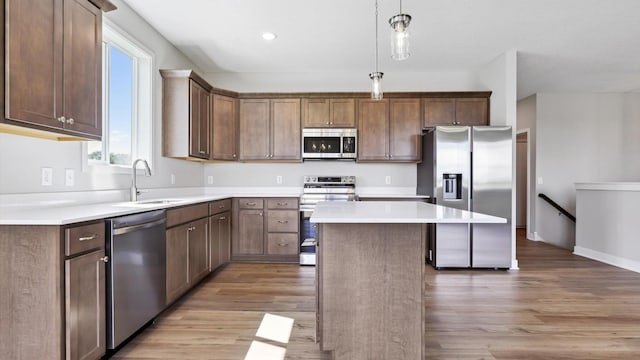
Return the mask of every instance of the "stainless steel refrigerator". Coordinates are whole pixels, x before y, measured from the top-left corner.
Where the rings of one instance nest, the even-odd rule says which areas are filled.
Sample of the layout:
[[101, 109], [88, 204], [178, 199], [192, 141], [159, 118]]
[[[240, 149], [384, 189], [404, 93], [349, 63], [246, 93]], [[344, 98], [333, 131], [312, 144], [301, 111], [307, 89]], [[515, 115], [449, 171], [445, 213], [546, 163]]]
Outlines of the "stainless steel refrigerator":
[[507, 224], [437, 224], [432, 227], [427, 256], [435, 268], [453, 267], [458, 268], [472, 267], [477, 268], [510, 268], [512, 252], [511, 229], [512, 185], [513, 161], [512, 128], [508, 126], [439, 126], [423, 135], [423, 162], [417, 166], [417, 194], [431, 196], [435, 204], [507, 218]]

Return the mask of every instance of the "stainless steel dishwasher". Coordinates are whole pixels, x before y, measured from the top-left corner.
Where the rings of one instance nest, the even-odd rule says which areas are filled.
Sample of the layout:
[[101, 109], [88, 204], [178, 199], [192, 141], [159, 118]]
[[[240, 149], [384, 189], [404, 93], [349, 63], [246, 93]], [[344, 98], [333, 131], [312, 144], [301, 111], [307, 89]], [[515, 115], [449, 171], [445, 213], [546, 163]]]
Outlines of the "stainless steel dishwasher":
[[111, 350], [116, 348], [124, 341], [159, 314], [166, 307], [166, 248], [165, 233], [166, 227], [165, 210], [155, 210], [106, 220], [109, 233], [106, 243], [106, 251], [110, 260], [107, 264], [107, 348]]

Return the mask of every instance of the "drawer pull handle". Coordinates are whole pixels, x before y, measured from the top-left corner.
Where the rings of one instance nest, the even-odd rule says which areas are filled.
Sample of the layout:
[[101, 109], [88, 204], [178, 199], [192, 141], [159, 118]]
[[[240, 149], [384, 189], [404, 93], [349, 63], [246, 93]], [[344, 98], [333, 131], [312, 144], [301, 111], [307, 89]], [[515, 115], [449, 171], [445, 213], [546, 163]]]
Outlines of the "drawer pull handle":
[[108, 256], [104, 256], [104, 257], [99, 258], [99, 260], [104, 262], [107, 263], [109, 262], [109, 258]]
[[190, 227], [186, 230], [191, 231], [192, 231], [196, 229], [196, 227], [194, 226], [192, 227]]
[[223, 216], [218, 219], [220, 220], [225, 220], [226, 218], [227, 217]]
[[226, 206], [222, 205], [219, 205], [218, 208], [220, 209], [222, 209]]
[[279, 243], [278, 246], [285, 247], [283, 246], [288, 246], [288, 244], [286, 243]]
[[249, 206], [255, 206], [258, 204], [255, 202], [247, 202], [246, 205]]
[[206, 152], [201, 150], [200, 149], [199, 154], [204, 155], [205, 153]]
[[289, 222], [286, 220], [278, 220], [278, 223], [282, 224], [286, 224]]
[[82, 241], [87, 241], [92, 240], [96, 238], [97, 234], [91, 234], [93, 235], [81, 237], [77, 240]]
[[277, 205], [280, 206], [287, 206], [288, 204], [288, 202], [284, 202], [284, 203], [282, 202], [278, 202]]

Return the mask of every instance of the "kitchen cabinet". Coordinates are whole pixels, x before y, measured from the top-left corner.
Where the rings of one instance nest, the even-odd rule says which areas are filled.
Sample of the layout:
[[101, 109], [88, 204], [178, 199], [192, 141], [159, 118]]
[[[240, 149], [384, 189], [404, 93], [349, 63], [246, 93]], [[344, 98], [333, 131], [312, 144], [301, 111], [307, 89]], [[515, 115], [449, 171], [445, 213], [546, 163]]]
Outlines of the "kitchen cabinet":
[[239, 125], [240, 153], [239, 158], [244, 161], [251, 160], [280, 160], [301, 161], [301, 154], [300, 99], [240, 99], [240, 120]]
[[102, 220], [62, 226], [48, 225], [29, 226], [23, 225], [0, 225], [0, 273], [15, 275], [0, 277], [0, 316], [2, 320], [0, 350], [4, 359], [100, 359], [106, 352], [105, 319], [105, 260], [105, 226]]
[[167, 304], [171, 303], [192, 287], [209, 273], [209, 223], [208, 218], [209, 206], [206, 202], [167, 210], [166, 251], [166, 290]]
[[213, 94], [211, 103], [212, 105], [212, 144], [211, 159], [216, 160], [237, 160], [237, 113], [238, 100], [231, 97], [221, 95]]
[[355, 128], [356, 124], [355, 107], [355, 99], [341, 98], [330, 99], [328, 98], [306, 98], [302, 100], [302, 109], [303, 127], [308, 128]]
[[232, 226], [233, 232], [232, 239], [232, 259], [236, 261], [263, 261], [286, 262], [298, 262], [299, 246], [299, 209], [298, 198], [235, 198], [234, 205]]
[[226, 199], [217, 201], [211, 202], [209, 206], [210, 220], [210, 270], [212, 271], [221, 265], [228, 263], [230, 260], [231, 238], [231, 199]]
[[469, 126], [482, 125], [489, 125], [488, 113], [489, 103], [488, 98], [423, 98], [423, 127], [431, 127], [443, 125], [465, 125]]
[[421, 130], [420, 99], [413, 99], [391, 98], [393, 99], [373, 100], [365, 99], [359, 100], [358, 131], [359, 140], [358, 149], [358, 161], [391, 161], [404, 162], [419, 161], [421, 156]]
[[67, 0], [48, 1], [42, 0], [6, 0], [5, 37], [7, 53], [4, 59], [6, 70], [5, 116], [0, 119], [0, 131], [61, 140], [100, 140], [102, 135], [102, 10], [116, 9], [109, 1]]
[[211, 139], [211, 113], [210, 94], [211, 86], [192, 70], [160, 70], [163, 80], [162, 116], [163, 126], [163, 156], [184, 159], [201, 161], [210, 159]]

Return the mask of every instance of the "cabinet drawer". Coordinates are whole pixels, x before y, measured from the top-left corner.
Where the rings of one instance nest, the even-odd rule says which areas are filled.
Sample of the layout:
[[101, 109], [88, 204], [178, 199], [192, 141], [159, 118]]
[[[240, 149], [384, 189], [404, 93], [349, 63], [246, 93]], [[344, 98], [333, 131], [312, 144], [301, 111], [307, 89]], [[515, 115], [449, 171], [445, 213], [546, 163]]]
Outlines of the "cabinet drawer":
[[267, 250], [268, 254], [273, 255], [295, 255], [299, 253], [298, 246], [298, 235], [291, 233], [287, 233], [283, 234], [268, 234], [267, 243], [268, 241]]
[[240, 209], [262, 209], [264, 206], [264, 200], [261, 198], [239, 198], [238, 201], [238, 205]]
[[86, 251], [94, 249], [103, 248], [105, 245], [105, 223], [101, 221], [95, 223], [79, 226], [66, 228], [65, 233], [65, 256], [71, 256]]
[[267, 232], [298, 232], [299, 212], [297, 211], [286, 210], [282, 211], [278, 210], [268, 211], [267, 228]]
[[176, 225], [188, 222], [199, 219], [204, 217], [208, 217], [209, 213], [209, 203], [202, 203], [200, 204], [192, 205], [178, 208], [174, 209], [170, 209], [166, 211], [166, 227], [169, 228]]
[[211, 202], [209, 205], [209, 215], [213, 215], [227, 211], [231, 210], [231, 199], [222, 199], [224, 200], [219, 200]]
[[267, 200], [267, 203], [268, 209], [298, 209], [298, 198], [272, 198]]

